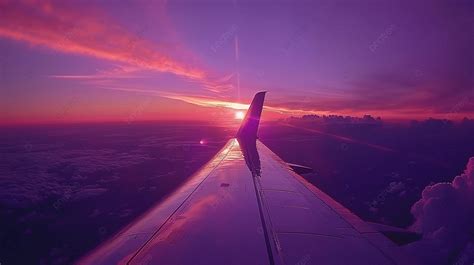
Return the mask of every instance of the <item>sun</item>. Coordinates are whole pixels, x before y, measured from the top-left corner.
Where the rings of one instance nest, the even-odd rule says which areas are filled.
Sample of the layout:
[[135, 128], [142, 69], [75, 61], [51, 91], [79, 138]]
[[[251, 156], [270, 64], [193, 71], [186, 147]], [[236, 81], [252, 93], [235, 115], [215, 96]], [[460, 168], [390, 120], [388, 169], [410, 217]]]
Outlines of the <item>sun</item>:
[[240, 120], [244, 119], [245, 115], [243, 111], [238, 111], [236, 112], [235, 113], [235, 119]]

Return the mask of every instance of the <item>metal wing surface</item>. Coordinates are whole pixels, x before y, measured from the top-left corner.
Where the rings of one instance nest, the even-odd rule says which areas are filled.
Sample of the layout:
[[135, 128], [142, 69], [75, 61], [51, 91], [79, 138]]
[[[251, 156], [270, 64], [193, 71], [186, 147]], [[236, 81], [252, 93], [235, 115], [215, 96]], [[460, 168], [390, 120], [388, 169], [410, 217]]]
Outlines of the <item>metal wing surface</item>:
[[[288, 165], [256, 138], [256, 129], [263, 104], [261, 95], [254, 100], [246, 117], [237, 138], [229, 140], [219, 153], [176, 191], [142, 217], [78, 262], [80, 264], [125, 264], [204, 265], [217, 264], [238, 265], [253, 264], [257, 265], [272, 264], [298, 265], [319, 264], [413, 264], [399, 250], [397, 246], [371, 227], [293, 171]], [[246, 128], [245, 123], [250, 120], [252, 124]]]

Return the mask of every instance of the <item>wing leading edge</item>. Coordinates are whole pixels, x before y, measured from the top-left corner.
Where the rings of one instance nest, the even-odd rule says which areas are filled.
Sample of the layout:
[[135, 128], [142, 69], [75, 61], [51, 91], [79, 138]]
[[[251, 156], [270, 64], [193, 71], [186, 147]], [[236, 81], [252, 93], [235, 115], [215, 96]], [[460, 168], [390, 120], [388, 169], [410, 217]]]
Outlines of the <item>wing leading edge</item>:
[[263, 104], [264, 93], [260, 93], [260, 99], [254, 100], [239, 131], [237, 139], [231, 139], [214, 158], [200, 170], [183, 186], [133, 224], [127, 227], [110, 240], [79, 261], [78, 264], [165, 264], [169, 265], [204, 264], [347, 264], [414, 264], [399, 251], [398, 247], [335, 201], [292, 171], [288, 165], [256, 138], [256, 134]]

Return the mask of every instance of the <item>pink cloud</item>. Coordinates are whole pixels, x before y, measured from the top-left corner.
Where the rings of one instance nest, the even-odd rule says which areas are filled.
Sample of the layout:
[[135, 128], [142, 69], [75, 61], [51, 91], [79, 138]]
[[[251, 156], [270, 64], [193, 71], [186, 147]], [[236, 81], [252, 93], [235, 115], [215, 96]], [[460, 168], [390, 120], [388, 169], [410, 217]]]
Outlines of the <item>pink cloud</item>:
[[132, 66], [136, 68], [174, 74], [203, 84], [204, 88], [210, 88], [218, 93], [222, 89], [228, 89], [227, 82], [214, 81], [206, 71], [201, 68], [177, 59], [170, 53], [176, 53], [178, 48], [170, 47], [164, 44], [153, 43], [145, 39], [139, 34], [134, 34], [115, 23], [107, 16], [97, 11], [79, 6], [73, 6], [69, 3], [50, 1], [15, 1], [1, 0], [0, 8], [3, 12], [0, 22], [0, 37], [26, 42], [32, 45], [39, 45], [66, 53], [80, 54]]

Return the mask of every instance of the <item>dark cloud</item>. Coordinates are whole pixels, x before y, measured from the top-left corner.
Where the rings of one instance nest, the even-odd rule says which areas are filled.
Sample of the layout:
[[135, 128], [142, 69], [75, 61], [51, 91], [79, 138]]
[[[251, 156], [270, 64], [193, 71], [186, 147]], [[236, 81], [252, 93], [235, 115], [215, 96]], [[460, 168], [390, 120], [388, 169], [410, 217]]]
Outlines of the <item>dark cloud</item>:
[[471, 157], [463, 174], [456, 176], [452, 182], [444, 183], [438, 183], [426, 187], [422, 193], [422, 198], [413, 205], [411, 211], [416, 220], [410, 228], [423, 234], [423, 239], [408, 246], [408, 249], [423, 260], [428, 264], [445, 264], [457, 259], [457, 258], [468, 243], [474, 241], [474, 208], [472, 207], [474, 204], [474, 157]]
[[108, 190], [105, 188], [83, 188], [74, 194], [72, 198], [74, 200], [80, 200], [97, 196], [102, 194]]
[[[84, 185], [88, 178], [97, 172], [114, 172], [120, 169], [139, 164], [152, 159], [147, 155], [133, 152], [127, 153], [121, 152], [111, 149], [75, 149], [71, 150], [57, 149], [52, 150], [43, 144], [38, 146], [35, 144], [25, 152], [2, 154], [5, 158], [1, 161], [2, 167], [0, 171], [0, 184], [2, 188], [0, 192], [0, 202], [6, 205], [14, 207], [23, 207], [41, 202], [52, 197], [56, 197], [55, 207], [60, 208], [67, 202], [93, 197], [105, 193], [107, 189], [98, 185], [92, 186]], [[102, 186], [119, 178], [115, 175], [109, 174], [104, 174], [94, 181]]]
[[416, 71], [411, 75], [393, 74], [378, 74], [365, 77], [358, 80], [350, 81], [343, 95], [334, 96], [314, 95], [301, 96], [295, 99], [279, 98], [272, 102], [274, 107], [289, 107], [293, 109], [325, 111], [337, 114], [359, 114], [363, 113], [381, 116], [386, 115], [408, 117], [421, 114], [425, 117], [448, 115], [454, 118], [458, 112], [472, 117], [474, 113], [474, 84], [471, 74], [466, 73], [458, 77], [452, 76], [426, 80], [422, 73], [418, 78]]

